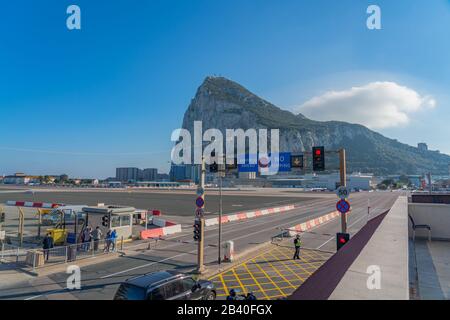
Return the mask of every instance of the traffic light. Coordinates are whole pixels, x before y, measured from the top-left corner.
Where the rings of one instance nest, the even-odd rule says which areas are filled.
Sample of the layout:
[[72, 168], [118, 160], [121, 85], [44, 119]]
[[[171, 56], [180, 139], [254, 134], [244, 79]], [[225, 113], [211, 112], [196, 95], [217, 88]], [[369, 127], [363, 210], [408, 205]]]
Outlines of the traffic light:
[[105, 227], [109, 227], [109, 217], [108, 215], [104, 215], [102, 218], [102, 225]]
[[219, 167], [217, 163], [215, 162], [209, 165], [209, 172], [212, 173], [217, 173], [219, 171]]
[[313, 152], [313, 171], [324, 171], [325, 169], [325, 153], [323, 145], [322, 147], [313, 147], [312, 154]]
[[336, 242], [337, 240], [337, 250], [341, 249], [350, 239], [350, 235], [347, 233], [337, 233]]
[[201, 239], [201, 221], [199, 220], [195, 220], [194, 229], [194, 237], [193, 237], [195, 241], [200, 241]]
[[0, 223], [4, 223], [5, 221], [5, 212], [1, 212], [0, 215]]

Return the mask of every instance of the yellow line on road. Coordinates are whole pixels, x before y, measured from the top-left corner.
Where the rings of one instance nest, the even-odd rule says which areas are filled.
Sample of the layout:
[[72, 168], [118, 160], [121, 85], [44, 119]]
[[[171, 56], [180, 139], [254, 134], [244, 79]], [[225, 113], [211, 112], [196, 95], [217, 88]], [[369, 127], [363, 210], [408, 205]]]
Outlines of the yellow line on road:
[[[297, 276], [297, 272], [292, 269], [289, 265], [280, 260], [281, 263], [296, 277], [303, 282], [306, 280], [304, 279], [298, 275]], [[278, 258], [276, 257], [271, 253], [274, 257], [274, 258]]]
[[232, 270], [232, 271], [238, 282], [244, 294], [248, 293], [246, 291], [246, 290], [241, 281], [239, 278], [238, 274], [236, 272], [234, 267]]
[[252, 260], [256, 265], [265, 275], [276, 288], [281, 294], [285, 294], [284, 293], [279, 287], [271, 278], [264, 270], [264, 269], [259, 266], [259, 263], [258, 265], [254, 259]]
[[260, 288], [261, 292], [265, 297], [267, 299], [269, 299], [268, 295], [266, 294], [264, 290], [260, 284], [255, 278], [251, 272], [248, 268], [246, 263], [243, 264], [243, 265], [247, 271], [251, 276], [256, 285]]
[[225, 293], [228, 293], [228, 289], [226, 285], [222, 275], [219, 275], [219, 279], [221, 280]]
[[292, 288], [298, 288], [292, 284], [288, 279], [284, 277], [274, 265], [265, 258], [265, 257], [266, 256], [262, 257], [274, 270], [280, 277], [284, 279], [284, 281], [288, 283]]

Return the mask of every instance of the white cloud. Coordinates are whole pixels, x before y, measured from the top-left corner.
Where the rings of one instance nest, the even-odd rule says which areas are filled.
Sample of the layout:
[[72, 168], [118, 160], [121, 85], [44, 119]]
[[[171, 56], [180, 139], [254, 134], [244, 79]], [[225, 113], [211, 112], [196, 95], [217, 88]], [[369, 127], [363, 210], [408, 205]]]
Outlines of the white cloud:
[[410, 115], [418, 111], [430, 109], [435, 107], [436, 102], [431, 96], [422, 96], [412, 89], [393, 82], [373, 82], [366, 85], [342, 91], [330, 91], [320, 96], [312, 98], [300, 106], [295, 108], [294, 111], [299, 112], [312, 119], [325, 121], [330, 120], [337, 120], [362, 124], [372, 129], [376, 129], [407, 125], [410, 121]]

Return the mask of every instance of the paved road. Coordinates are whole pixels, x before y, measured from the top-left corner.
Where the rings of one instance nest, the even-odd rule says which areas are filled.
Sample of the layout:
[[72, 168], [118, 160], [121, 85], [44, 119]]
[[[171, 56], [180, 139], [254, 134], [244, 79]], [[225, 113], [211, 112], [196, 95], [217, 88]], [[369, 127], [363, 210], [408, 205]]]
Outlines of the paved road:
[[[9, 200], [20, 201], [30, 201], [71, 204], [74, 205], [96, 205], [100, 203], [131, 206], [141, 209], [157, 209], [162, 211], [164, 215], [173, 216], [192, 216], [194, 212], [196, 195], [194, 190], [184, 191], [135, 191], [95, 191], [91, 190], [87, 191], [50, 191], [36, 190], [35, 194], [23, 193], [17, 193], [6, 191], [0, 191], [0, 204]], [[224, 212], [232, 212], [255, 209], [263, 207], [272, 207], [314, 199], [319, 195], [315, 194], [308, 196], [308, 194], [283, 193], [274, 195], [264, 192], [248, 192], [224, 191], [223, 198], [223, 208]], [[206, 212], [213, 215], [219, 211], [219, 197], [216, 191], [208, 191], [206, 195]], [[330, 196], [325, 194], [319, 196], [324, 197]]]
[[[82, 290], [68, 293], [64, 291], [67, 275], [63, 273], [58, 273], [28, 281], [0, 291], [0, 299], [50, 299], [54, 298], [65, 299], [73, 298], [80, 299], [111, 299], [119, 283], [129, 277], [163, 269], [175, 269], [181, 271], [189, 271], [195, 267], [196, 257], [196, 244], [192, 240], [192, 230], [187, 230], [181, 234], [175, 235], [160, 243], [157, 248], [149, 251], [146, 250], [135, 256], [127, 256], [82, 268]], [[271, 237], [279, 233], [278, 228], [286, 228], [334, 210], [336, 198], [307, 200], [297, 209], [286, 213], [271, 215], [223, 225], [223, 240], [233, 240], [237, 251], [249, 249], [254, 245], [269, 241]], [[368, 221], [367, 204], [369, 198], [371, 205], [371, 217], [375, 216], [390, 208], [400, 194], [387, 192], [373, 193], [364, 192], [352, 195], [352, 212], [348, 218], [348, 227], [351, 234], [356, 232]], [[303, 234], [303, 242], [306, 247], [330, 251], [335, 251], [335, 233], [341, 228], [338, 218], [316, 229], [314, 233]], [[217, 258], [217, 225], [206, 230], [205, 262], [207, 266], [216, 264]]]

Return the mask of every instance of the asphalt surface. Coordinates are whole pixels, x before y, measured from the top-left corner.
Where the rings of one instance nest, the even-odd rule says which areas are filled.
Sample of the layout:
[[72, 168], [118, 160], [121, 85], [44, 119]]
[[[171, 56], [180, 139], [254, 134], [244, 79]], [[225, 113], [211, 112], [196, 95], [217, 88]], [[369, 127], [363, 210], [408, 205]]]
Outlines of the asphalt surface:
[[[119, 284], [128, 278], [159, 270], [175, 269], [181, 272], [186, 272], [195, 268], [197, 244], [192, 241], [192, 230], [186, 229], [183, 233], [174, 235], [158, 243], [157, 247], [150, 250], [144, 250], [133, 256], [125, 256], [109, 261], [81, 268], [82, 274], [82, 289], [68, 292], [65, 288], [68, 275], [64, 272], [56, 273], [43, 277], [34, 278], [30, 277], [29, 280], [6, 287], [0, 288], [0, 299], [112, 299]], [[234, 240], [235, 250], [239, 252], [250, 249], [256, 245], [266, 242], [279, 233], [280, 228], [287, 228], [315, 217], [320, 216], [335, 210], [336, 196], [305, 201], [296, 209], [285, 213], [275, 214], [222, 225], [223, 241]], [[352, 206], [352, 211], [348, 218], [348, 230], [350, 234], [354, 234], [367, 223], [368, 218], [376, 216], [390, 208], [400, 194], [396, 192], [363, 192], [353, 194], [350, 198]], [[304, 233], [303, 238], [303, 244], [306, 248], [317, 249], [331, 252], [335, 251], [335, 233], [340, 230], [340, 219], [335, 219], [309, 233]], [[205, 236], [205, 266], [215, 266], [217, 262], [217, 245], [218, 225], [206, 229]], [[368, 199], [370, 199], [370, 216], [367, 212]]]
[[[34, 194], [23, 192], [19, 192], [15, 193], [10, 190], [0, 190], [0, 203], [4, 203], [9, 200], [16, 201], [27, 201], [57, 203], [76, 205], [96, 205], [100, 203], [128, 206], [132, 206], [138, 209], [154, 209], [161, 210], [164, 215], [175, 216], [192, 216], [194, 213], [196, 195], [194, 190], [184, 191], [148, 192], [142, 191], [113, 191], [109, 192], [101, 191], [84, 191], [80, 190], [74, 191], [44, 191], [36, 190]], [[279, 206], [292, 203], [314, 199], [305, 194], [300, 197], [291, 194], [272, 196], [266, 193], [261, 195], [255, 192], [252, 194], [241, 195], [237, 192], [223, 191], [223, 208], [224, 212], [232, 212]], [[219, 194], [215, 191], [206, 193], [206, 203], [205, 210], [207, 214], [216, 214], [219, 210]]]

